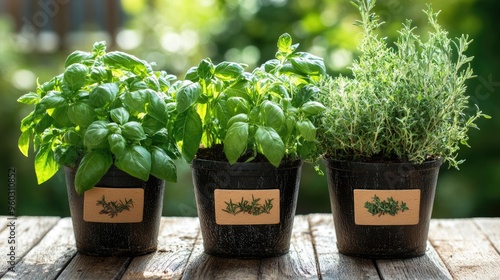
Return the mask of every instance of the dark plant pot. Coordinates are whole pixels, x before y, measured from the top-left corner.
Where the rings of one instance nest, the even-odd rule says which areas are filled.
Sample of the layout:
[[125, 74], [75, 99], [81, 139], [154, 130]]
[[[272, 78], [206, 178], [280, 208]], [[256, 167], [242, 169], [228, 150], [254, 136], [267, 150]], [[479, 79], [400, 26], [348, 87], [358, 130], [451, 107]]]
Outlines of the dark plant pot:
[[[379, 163], [372, 163], [350, 162], [325, 159], [330, 196], [339, 252], [348, 255], [370, 258], [404, 258], [420, 256], [425, 254], [427, 238], [439, 170], [443, 160], [427, 162], [422, 164], [394, 163], [389, 164]], [[375, 205], [385, 206], [386, 212]], [[380, 204], [373, 200], [376, 195], [379, 199]]]
[[[78, 252], [89, 255], [100, 256], [131, 256], [140, 255], [156, 251], [158, 239], [158, 235], [163, 203], [164, 181], [151, 176], [147, 182], [138, 179], [112, 166], [108, 172], [94, 188], [81, 195], [76, 194], [74, 185], [76, 169], [65, 167], [67, 187], [76, 245]], [[125, 205], [132, 200], [132, 206], [120, 212], [112, 211], [97, 202], [101, 200], [103, 191], [106, 191], [107, 204], [115, 201], [115, 205]], [[96, 197], [90, 195], [90, 193], [99, 195]]]
[[[290, 241], [295, 213], [302, 165], [302, 161], [295, 161], [283, 164], [277, 168], [268, 163], [237, 163], [233, 165], [223, 162], [195, 159], [192, 164], [194, 186], [198, 212], [204, 244], [204, 251], [208, 254], [222, 257], [245, 258], [259, 258], [281, 256], [289, 251]], [[234, 205], [246, 200], [250, 203], [258, 199], [257, 206], [251, 210], [244, 212], [237, 212], [241, 209]], [[267, 213], [263, 211], [266, 201], [273, 205], [272, 209]], [[236, 209], [231, 213], [225, 212], [232, 202]]]

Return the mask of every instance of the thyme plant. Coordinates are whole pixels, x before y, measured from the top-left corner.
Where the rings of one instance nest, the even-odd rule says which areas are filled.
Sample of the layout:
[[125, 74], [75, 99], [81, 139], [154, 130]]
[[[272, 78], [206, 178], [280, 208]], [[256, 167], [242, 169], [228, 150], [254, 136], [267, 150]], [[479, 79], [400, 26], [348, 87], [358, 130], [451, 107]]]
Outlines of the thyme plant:
[[323, 80], [321, 101], [327, 108], [321, 122], [319, 135], [324, 156], [343, 160], [366, 161], [389, 161], [419, 163], [429, 160], [441, 158], [455, 168], [463, 161], [456, 158], [461, 145], [467, 145], [469, 128], [477, 128], [475, 121], [482, 117], [490, 118], [476, 107], [476, 111], [470, 110], [466, 90], [466, 81], [474, 77], [470, 62], [474, 59], [464, 54], [472, 41], [465, 35], [453, 40], [448, 37], [448, 33], [438, 23], [437, 19], [439, 12], [435, 13], [429, 5], [425, 11], [432, 29], [428, 34], [427, 40], [422, 40], [409, 20], [404, 23], [394, 47], [389, 45], [384, 37], [379, 36], [376, 32], [381, 23], [377, 15], [370, 12], [375, 6], [375, 0], [356, 0], [352, 2], [359, 10], [362, 19], [356, 23], [363, 29], [363, 36], [359, 45], [360, 56], [352, 65], [352, 78], [344, 77], [329, 77]]

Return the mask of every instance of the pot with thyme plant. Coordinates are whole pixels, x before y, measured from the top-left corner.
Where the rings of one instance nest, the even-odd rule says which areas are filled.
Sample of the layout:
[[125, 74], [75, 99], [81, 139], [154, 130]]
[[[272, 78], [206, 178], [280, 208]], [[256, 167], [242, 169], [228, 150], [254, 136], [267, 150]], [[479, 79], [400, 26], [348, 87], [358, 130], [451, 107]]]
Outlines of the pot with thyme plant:
[[469, 65], [472, 59], [464, 54], [471, 41], [465, 35], [455, 40], [449, 39], [447, 32], [437, 23], [437, 15], [429, 5], [426, 11], [431, 29], [425, 42], [415, 33], [410, 21], [404, 23], [394, 47], [389, 46], [385, 39], [376, 34], [377, 28], [382, 24], [371, 11], [376, 1], [364, 0], [352, 1], [360, 12], [362, 21], [358, 22], [363, 29], [363, 36], [359, 45], [360, 57], [352, 64], [352, 78], [344, 77], [327, 78], [323, 82], [321, 101], [327, 108], [319, 125], [320, 144], [327, 168], [329, 188], [339, 251], [344, 254], [367, 257], [386, 258], [413, 257], [425, 254], [427, 235], [439, 169], [442, 162], [448, 162], [450, 166], [456, 167], [462, 162], [456, 159], [461, 144], [466, 145], [468, 128], [476, 128], [475, 122], [478, 118], [487, 117], [478, 110], [469, 110], [465, 82], [473, 77], [473, 72]]
[[192, 161], [193, 178], [198, 211], [206, 253], [219, 256], [243, 258], [256, 258], [278, 256], [288, 252], [296, 206], [302, 161], [316, 157], [316, 129], [311, 121], [325, 109], [320, 103], [313, 101], [319, 89], [314, 85], [325, 72], [323, 60], [311, 54], [296, 51], [298, 44], [293, 45], [291, 35], [284, 34], [279, 38], [276, 58], [268, 61], [250, 73], [244, 71], [244, 65], [232, 62], [224, 62], [214, 65], [209, 59], [205, 59], [188, 71], [186, 78], [176, 93], [178, 117], [175, 125], [177, 140], [182, 143], [182, 152], [188, 161]]
[[35, 109], [22, 120], [19, 148], [27, 157], [31, 142], [36, 153], [34, 164], [39, 185], [48, 180], [64, 165], [66, 180], [77, 250], [89, 255], [133, 255], [144, 254], [156, 250], [163, 200], [164, 180], [176, 181], [176, 167], [173, 160], [180, 156], [175, 140], [171, 133], [173, 122], [171, 116], [176, 107], [168, 92], [171, 82], [176, 78], [164, 72], [152, 71], [152, 65], [131, 55], [119, 51], [107, 52], [105, 42], [96, 42], [91, 52], [76, 51], [67, 56], [64, 72], [37, 86], [36, 92], [27, 93], [17, 100], [22, 103], [33, 105]]

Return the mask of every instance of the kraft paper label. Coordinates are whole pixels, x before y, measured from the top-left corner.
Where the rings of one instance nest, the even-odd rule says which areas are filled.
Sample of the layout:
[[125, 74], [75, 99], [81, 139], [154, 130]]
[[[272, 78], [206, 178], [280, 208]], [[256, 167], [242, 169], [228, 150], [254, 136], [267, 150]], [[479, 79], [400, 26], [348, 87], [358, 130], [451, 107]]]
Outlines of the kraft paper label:
[[144, 202], [144, 189], [140, 188], [94, 188], [84, 192], [84, 204], [83, 219], [87, 222], [112, 223], [137, 223], [142, 222], [143, 218]]
[[217, 189], [214, 191], [215, 211], [215, 215], [216, 223], [220, 225], [251, 225], [276, 224], [280, 224], [280, 193], [279, 189], [254, 190], [235, 190]]
[[356, 225], [417, 225], [419, 222], [419, 213], [421, 193], [420, 189], [400, 190], [376, 190], [354, 189], [354, 213]]

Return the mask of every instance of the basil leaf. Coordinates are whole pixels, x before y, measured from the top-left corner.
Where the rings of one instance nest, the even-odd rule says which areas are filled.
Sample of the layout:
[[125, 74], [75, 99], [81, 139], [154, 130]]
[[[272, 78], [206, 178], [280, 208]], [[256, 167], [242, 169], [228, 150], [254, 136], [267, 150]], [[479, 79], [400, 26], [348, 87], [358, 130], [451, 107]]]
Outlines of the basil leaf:
[[114, 83], [104, 83], [106, 84], [101, 84], [95, 87], [89, 95], [89, 100], [91, 104], [95, 107], [103, 107], [113, 102], [118, 94], [119, 90], [118, 86]]
[[295, 68], [302, 73], [308, 75], [322, 75], [326, 73], [326, 68], [323, 59], [317, 56], [307, 53], [301, 52], [295, 54], [290, 60], [294, 68]]
[[147, 113], [148, 115], [165, 124], [168, 121], [169, 117], [168, 115], [166, 103], [154, 92], [153, 91], [149, 91], [149, 101], [147, 107]]
[[75, 188], [77, 193], [81, 194], [88, 190], [93, 188], [101, 179], [107, 172], [113, 163], [113, 160], [111, 155], [107, 153], [103, 153], [95, 151], [93, 151], [84, 155], [78, 167], [75, 178]]
[[307, 141], [314, 141], [316, 138], [316, 129], [312, 123], [308, 120], [303, 120], [305, 121], [298, 121], [296, 124], [296, 126], [299, 131], [301, 136]]
[[200, 95], [201, 95], [202, 91], [200, 84], [196, 82], [197, 83], [191, 83], [179, 89], [177, 93], [177, 110], [180, 114], [184, 112], [194, 104]]
[[24, 131], [19, 138], [18, 143], [18, 147], [24, 156], [28, 157], [29, 153], [29, 148], [31, 132], [29, 131]]
[[113, 67], [126, 69], [138, 75], [145, 76], [150, 72], [152, 72], [151, 66], [146, 62], [132, 55], [123, 52], [117, 51], [109, 52], [102, 56], [102, 61], [106, 64]]
[[105, 141], [109, 133], [109, 130], [107, 126], [107, 122], [99, 120], [92, 123], [88, 128], [84, 135], [84, 145], [90, 147], [90, 148], [99, 146], [99, 145]]
[[150, 152], [141, 146], [135, 145], [133, 146], [126, 147], [122, 154], [116, 158], [115, 165], [120, 169], [131, 175], [144, 181], [148, 181], [151, 168], [151, 156]]
[[69, 120], [68, 112], [68, 108], [69, 108], [67, 104], [62, 104], [62, 105], [54, 109], [51, 113], [52, 118], [59, 124], [65, 127], [67, 127], [74, 126], [70, 119]]
[[226, 104], [228, 110], [231, 115], [235, 115], [244, 113], [245, 114], [249, 113], [249, 106], [248, 101], [241, 97], [231, 97], [227, 99]]
[[152, 90], [148, 89], [143, 89], [145, 90], [141, 90], [129, 92], [128, 91], [124, 93], [121, 97], [122, 102], [131, 110], [137, 112], [141, 113], [145, 113], [146, 111], [146, 105], [148, 102], [148, 97], [151, 93]]
[[120, 108], [117, 108], [110, 110], [110, 115], [113, 121], [119, 124], [123, 124], [127, 122], [129, 119], [130, 115], [128, 111], [124, 108], [122, 107], [118, 107]]
[[266, 125], [271, 127], [275, 129], [276, 130], [280, 130], [284, 124], [285, 118], [283, 110], [276, 104], [270, 101], [265, 100], [262, 104], [261, 116], [263, 121]]
[[57, 172], [59, 168], [59, 164], [55, 160], [53, 151], [51, 147], [52, 145], [52, 141], [50, 141], [40, 147], [40, 149], [36, 155], [34, 162], [36, 175], [38, 184], [45, 182], [53, 176]]
[[218, 78], [223, 81], [228, 81], [240, 78], [244, 71], [244, 69], [241, 65], [237, 63], [224, 61], [224, 62], [219, 63], [215, 68], [215, 70], [214, 75]]
[[72, 90], [74, 91], [80, 89], [85, 83], [86, 77], [88, 72], [88, 68], [84, 65], [79, 63], [75, 63], [68, 66], [65, 71], [63, 77], [63, 83], [67, 86]]
[[232, 125], [233, 124], [237, 122], [249, 122], [249, 118], [247, 114], [239, 114], [235, 116], [234, 116], [229, 119], [227, 123], [227, 127], [231, 127]]
[[71, 65], [77, 63], [84, 62], [85, 60], [89, 60], [93, 58], [93, 57], [92, 53], [77, 50], [73, 52], [66, 58], [66, 60], [64, 66], [66, 68]]
[[303, 106], [299, 109], [302, 111], [306, 114], [312, 116], [317, 115], [323, 112], [326, 108], [323, 104], [315, 101], [309, 101], [302, 105]]
[[41, 100], [40, 96], [37, 93], [31, 92], [28, 93], [23, 95], [16, 100], [20, 103], [27, 104], [37, 104]]
[[278, 134], [273, 128], [267, 127], [259, 126], [255, 134], [255, 140], [257, 145], [258, 151], [264, 155], [268, 159], [270, 163], [277, 167], [279, 166], [284, 156], [285, 152], [285, 148], [284, 144], [282, 140]]
[[81, 102], [69, 105], [67, 113], [68, 115], [69, 120], [73, 123], [81, 127], [87, 127], [95, 120], [96, 116], [95, 112], [91, 106], [85, 103]]
[[166, 180], [172, 182], [177, 182], [177, 175], [176, 166], [174, 162], [166, 152], [162, 149], [158, 147], [153, 146], [151, 150], [151, 174], [156, 177], [160, 179]]
[[66, 99], [61, 95], [61, 92], [51, 91], [50, 91], [41, 99], [39, 104], [43, 106], [48, 109], [51, 108], [56, 108], [66, 103]]
[[75, 146], [81, 145], [82, 139], [82, 137], [76, 132], [72, 130], [68, 130], [63, 136], [63, 139], [65, 143]]
[[211, 61], [208, 59], [203, 59], [200, 63], [197, 68], [197, 73], [199, 78], [201, 79], [208, 80], [212, 78], [214, 74], [215, 70], [215, 68]]
[[122, 134], [126, 139], [134, 141], [138, 141], [146, 139], [146, 135], [141, 124], [137, 122], [133, 121], [125, 123], [121, 128], [122, 132]]
[[111, 152], [117, 157], [120, 157], [125, 149], [126, 145], [126, 141], [124, 137], [123, 136], [119, 134], [114, 133], [109, 135], [107, 139], [110, 147]]
[[247, 146], [249, 131], [249, 127], [248, 123], [242, 122], [237, 122], [230, 126], [225, 137], [224, 142], [224, 152], [229, 161], [230, 164], [234, 164], [239, 158], [246, 150]]
[[200, 144], [203, 132], [202, 127], [202, 120], [194, 109], [192, 108], [178, 115], [174, 123], [174, 134], [176, 137], [176, 141], [181, 142], [181, 151], [187, 162], [190, 163], [199, 149]]

